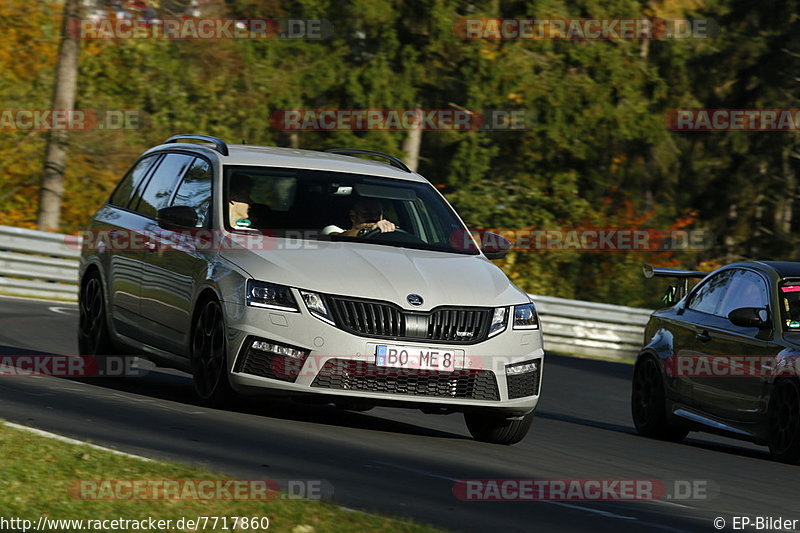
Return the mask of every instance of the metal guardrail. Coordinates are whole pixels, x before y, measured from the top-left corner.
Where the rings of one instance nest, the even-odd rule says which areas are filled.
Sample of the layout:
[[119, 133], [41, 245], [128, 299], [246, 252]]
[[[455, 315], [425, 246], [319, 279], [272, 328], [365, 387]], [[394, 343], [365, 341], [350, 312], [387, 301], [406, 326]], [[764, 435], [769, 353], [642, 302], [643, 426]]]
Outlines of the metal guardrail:
[[[531, 295], [539, 312], [547, 351], [570, 354], [626, 359], [634, 359], [641, 346], [644, 328], [652, 310], [536, 295]], [[80, 253], [80, 237], [4, 226], [0, 226], [0, 293], [66, 300], [77, 300], [77, 287], [78, 260]]]
[[80, 237], [5, 226], [0, 226], [0, 293], [13, 295], [68, 300], [77, 300], [77, 290], [78, 261], [80, 254]]
[[644, 328], [653, 310], [536, 295], [531, 294], [540, 317], [544, 338], [545, 351], [560, 353], [631, 360], [635, 358], [641, 348], [644, 335]]

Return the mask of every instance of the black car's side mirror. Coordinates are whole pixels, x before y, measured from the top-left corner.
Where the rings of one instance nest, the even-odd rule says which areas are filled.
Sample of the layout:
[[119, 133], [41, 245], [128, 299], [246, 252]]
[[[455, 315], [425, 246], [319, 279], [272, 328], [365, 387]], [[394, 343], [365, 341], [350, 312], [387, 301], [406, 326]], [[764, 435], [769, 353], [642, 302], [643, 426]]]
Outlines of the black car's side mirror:
[[504, 258], [506, 256], [512, 245], [510, 241], [504, 237], [498, 234], [490, 232], [486, 232], [481, 235], [481, 250], [487, 258], [491, 260]]
[[159, 226], [163, 228], [180, 227], [195, 228], [198, 221], [198, 217], [194, 208], [187, 206], [172, 206], [160, 209], [157, 212], [156, 220]]
[[760, 329], [765, 329], [769, 327], [769, 316], [767, 308], [746, 307], [735, 309], [728, 314], [728, 319], [735, 325], [742, 327], [756, 327]]

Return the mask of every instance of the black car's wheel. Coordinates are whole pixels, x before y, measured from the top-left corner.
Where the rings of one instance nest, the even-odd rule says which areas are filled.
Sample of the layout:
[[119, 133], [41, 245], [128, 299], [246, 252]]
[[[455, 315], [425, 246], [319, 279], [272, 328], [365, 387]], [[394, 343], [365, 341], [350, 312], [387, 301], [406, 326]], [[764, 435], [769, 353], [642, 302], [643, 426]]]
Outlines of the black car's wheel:
[[209, 300], [203, 304], [198, 313], [192, 331], [192, 343], [191, 362], [194, 386], [196, 393], [201, 401], [211, 406], [220, 407], [229, 405], [235, 398], [235, 393], [231, 387], [228, 377], [227, 358], [224, 317], [220, 305], [214, 300]]
[[475, 440], [497, 444], [509, 445], [517, 443], [523, 439], [528, 432], [533, 420], [533, 412], [529, 413], [523, 417], [515, 419], [488, 412], [466, 412], [464, 416], [467, 427]]
[[106, 322], [105, 304], [102, 286], [99, 275], [95, 272], [87, 276], [81, 286], [79, 297], [79, 315], [78, 342], [81, 355], [113, 355], [114, 348]]
[[800, 387], [796, 380], [779, 380], [774, 386], [769, 403], [767, 421], [767, 435], [770, 452], [776, 460], [791, 463], [797, 463], [800, 459]]
[[673, 441], [679, 441], [686, 437], [688, 430], [674, 425], [667, 420], [666, 405], [666, 397], [664, 380], [657, 364], [652, 358], [647, 357], [636, 363], [632, 385], [631, 408], [633, 421], [637, 431], [644, 436]]

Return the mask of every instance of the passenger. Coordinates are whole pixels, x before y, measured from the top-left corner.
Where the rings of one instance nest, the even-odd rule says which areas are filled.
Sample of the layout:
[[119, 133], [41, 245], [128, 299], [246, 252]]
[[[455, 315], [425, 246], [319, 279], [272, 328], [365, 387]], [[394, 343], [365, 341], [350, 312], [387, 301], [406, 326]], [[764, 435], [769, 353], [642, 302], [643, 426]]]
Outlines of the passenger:
[[251, 195], [254, 185], [252, 178], [245, 174], [241, 173], [235, 173], [230, 177], [229, 188], [229, 203], [228, 208], [230, 225], [235, 228], [249, 227], [253, 224], [250, 218], [250, 208], [253, 203]]

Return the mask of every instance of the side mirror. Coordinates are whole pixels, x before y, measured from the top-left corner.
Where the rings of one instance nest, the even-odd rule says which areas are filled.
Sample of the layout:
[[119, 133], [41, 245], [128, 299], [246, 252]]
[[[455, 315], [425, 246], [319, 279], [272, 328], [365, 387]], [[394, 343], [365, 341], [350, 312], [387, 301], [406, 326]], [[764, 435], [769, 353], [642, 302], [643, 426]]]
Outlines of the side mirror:
[[157, 212], [156, 220], [159, 226], [167, 229], [173, 227], [178, 227], [195, 228], [198, 221], [198, 217], [194, 208], [187, 206], [172, 206], [160, 209]]
[[497, 233], [486, 232], [481, 235], [481, 250], [487, 258], [492, 260], [497, 259], [501, 259], [506, 256], [512, 245], [510, 241]]
[[735, 325], [742, 327], [756, 327], [760, 329], [765, 329], [769, 327], [769, 314], [766, 308], [745, 307], [732, 310], [728, 315], [728, 319]]

